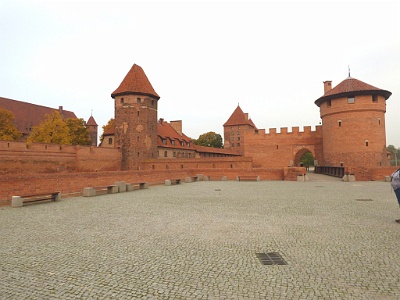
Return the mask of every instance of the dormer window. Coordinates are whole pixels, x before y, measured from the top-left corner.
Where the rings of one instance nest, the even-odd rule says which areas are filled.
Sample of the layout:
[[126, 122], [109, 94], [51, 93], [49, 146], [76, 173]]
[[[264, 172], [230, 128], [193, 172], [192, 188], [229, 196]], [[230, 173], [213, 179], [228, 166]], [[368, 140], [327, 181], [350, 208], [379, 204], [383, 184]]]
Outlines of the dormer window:
[[190, 142], [187, 142], [187, 147], [190, 147]]
[[350, 104], [354, 104], [355, 102], [355, 97], [353, 96], [349, 96], [348, 99], [347, 103], [348, 102]]
[[162, 138], [161, 137], [162, 140], [162, 142], [165, 146], [166, 144], [166, 139]]
[[174, 145], [175, 145], [175, 140], [171, 140], [171, 144]]
[[182, 141], [180, 142], [181, 146], [184, 146], [184, 142]]

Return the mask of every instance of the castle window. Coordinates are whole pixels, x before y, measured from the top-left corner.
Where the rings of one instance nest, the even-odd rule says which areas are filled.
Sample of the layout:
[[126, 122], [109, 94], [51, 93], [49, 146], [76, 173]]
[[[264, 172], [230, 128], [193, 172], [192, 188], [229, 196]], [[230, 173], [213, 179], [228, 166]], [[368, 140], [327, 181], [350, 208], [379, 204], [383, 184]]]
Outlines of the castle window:
[[140, 115], [140, 111], [138, 111], [137, 114], [138, 118]]
[[240, 131], [239, 132], [238, 130], [237, 135], [240, 135]]
[[137, 140], [138, 143], [140, 141], [140, 137], [138, 135]]
[[348, 99], [348, 103], [350, 104], [354, 104], [355, 102], [355, 97], [353, 96], [349, 96]]
[[231, 135], [234, 135], [234, 132], [232, 130]]
[[185, 158], [185, 154], [186, 153], [182, 152], [182, 158]]
[[338, 122], [339, 128], [340, 126], [341, 128], [342, 122], [340, 119]]
[[164, 151], [164, 157], [167, 157], [168, 156], [168, 152], [166, 151]]
[[181, 146], [184, 146], [184, 142], [182, 140], [180, 143]]
[[120, 101], [121, 104], [125, 103], [124, 102], [124, 98], [121, 98]]
[[140, 157], [140, 152], [137, 152], [137, 156]]
[[378, 118], [378, 125], [381, 125], [381, 120], [382, 119]]
[[376, 102], [378, 102], [378, 98], [377, 95], [372, 95], [372, 102], [378, 103]]
[[176, 157], [176, 152], [174, 150], [173, 154], [173, 157]]
[[187, 142], [187, 147], [190, 147], [190, 142]]
[[166, 139], [162, 138], [162, 142], [165, 146], [166, 142]]
[[239, 142], [240, 138], [240, 137], [238, 137], [237, 139]]
[[327, 107], [331, 107], [331, 100], [327, 100], [326, 103], [327, 103]]
[[237, 143], [237, 147], [240, 147], [240, 143]]
[[369, 145], [369, 141], [367, 140], [365, 140], [365, 144], [367, 148]]
[[112, 143], [112, 138], [109, 138], [108, 140], [108, 144], [111, 145]]
[[151, 105], [154, 106], [154, 100], [151, 100]]
[[137, 98], [137, 103], [141, 103], [141, 98]]
[[232, 147], [236, 146], [234, 145], [236, 144], [232, 143]]
[[174, 145], [175, 145], [175, 140], [171, 140], [171, 144]]
[[191, 158], [191, 153], [189, 153], [188, 156], [188, 158]]

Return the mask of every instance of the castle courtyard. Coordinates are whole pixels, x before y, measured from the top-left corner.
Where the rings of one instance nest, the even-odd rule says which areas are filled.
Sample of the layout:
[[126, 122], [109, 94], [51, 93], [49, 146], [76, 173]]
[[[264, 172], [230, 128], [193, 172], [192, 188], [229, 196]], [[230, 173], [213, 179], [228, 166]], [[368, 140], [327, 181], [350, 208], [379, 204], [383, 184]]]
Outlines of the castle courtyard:
[[[343, 182], [339, 179], [310, 174], [312, 180], [305, 182], [271, 181], [252, 182], [216, 181], [188, 183], [172, 186], [152, 186], [148, 189], [103, 196], [66, 198], [56, 202], [28, 205], [21, 208], [0, 207], [0, 230], [1, 234], [0, 253], [0, 299], [250, 299], [400, 299], [400, 225], [394, 221], [400, 218], [400, 210], [390, 184], [386, 182]], [[282, 259], [281, 264], [262, 264], [258, 257], [259, 253], [277, 253]]]

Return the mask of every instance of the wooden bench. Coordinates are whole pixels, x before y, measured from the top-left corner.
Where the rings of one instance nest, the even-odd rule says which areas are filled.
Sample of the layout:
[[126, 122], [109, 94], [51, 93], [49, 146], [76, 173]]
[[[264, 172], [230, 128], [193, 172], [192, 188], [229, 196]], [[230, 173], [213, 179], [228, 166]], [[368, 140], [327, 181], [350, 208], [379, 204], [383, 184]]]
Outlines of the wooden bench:
[[172, 179], [168, 180], [165, 180], [165, 185], [167, 186], [181, 184], [181, 181], [183, 180], [179, 179]]
[[84, 188], [83, 191], [83, 197], [92, 197], [101, 194], [111, 194], [118, 193], [118, 186], [116, 185], [109, 185], [107, 186], [89, 187]]
[[18, 196], [13, 196], [12, 199], [12, 207], [22, 207], [24, 203], [33, 203], [43, 201], [56, 201], [61, 199], [61, 192], [57, 191], [58, 192], [45, 192], [41, 193], [33, 194]]
[[260, 177], [255, 175], [247, 175], [243, 176], [237, 176], [237, 181], [260, 181]]
[[127, 191], [131, 191], [141, 189], [148, 189], [149, 185], [148, 186], [148, 182], [139, 182], [137, 183], [127, 183], [126, 185], [126, 189]]

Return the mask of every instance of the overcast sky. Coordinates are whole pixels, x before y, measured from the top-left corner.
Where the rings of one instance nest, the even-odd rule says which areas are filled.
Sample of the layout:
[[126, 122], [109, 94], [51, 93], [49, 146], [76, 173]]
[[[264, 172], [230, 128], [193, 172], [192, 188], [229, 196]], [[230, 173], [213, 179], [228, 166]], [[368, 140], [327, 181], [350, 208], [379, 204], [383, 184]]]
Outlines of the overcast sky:
[[392, 95], [387, 102], [386, 125], [387, 143], [400, 147], [400, 2], [328, 1], [302, 2], [274, 1], [201, 1], [163, 2], [115, 1], [104, 2], [86, 1], [33, 1], [1, 0], [0, 8], [0, 96], [55, 108], [61, 106], [87, 121], [93, 109], [93, 116], [99, 125], [99, 136], [106, 122], [114, 116], [112, 93], [119, 85], [134, 63], [143, 68], [156, 92], [160, 95], [158, 117], [167, 120], [183, 120], [183, 132], [194, 139], [208, 130], [223, 134], [223, 125], [238, 105], [250, 116], [258, 128], [263, 129], [299, 126], [314, 126], [320, 124], [319, 109], [313, 102], [323, 95], [323, 81], [332, 80], [334, 87], [348, 77], [348, 65], [353, 77], [379, 88], [391, 91]]

